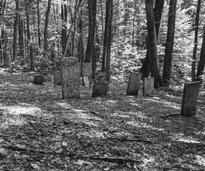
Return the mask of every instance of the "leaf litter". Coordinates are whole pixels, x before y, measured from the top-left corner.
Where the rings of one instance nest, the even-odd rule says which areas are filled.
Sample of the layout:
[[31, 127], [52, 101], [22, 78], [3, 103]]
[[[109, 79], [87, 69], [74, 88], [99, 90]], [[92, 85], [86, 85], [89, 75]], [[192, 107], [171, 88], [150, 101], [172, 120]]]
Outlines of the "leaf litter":
[[203, 90], [201, 91], [198, 105], [198, 112], [196, 117], [192, 118], [184, 118], [180, 116], [172, 117], [166, 117], [167, 115], [180, 113], [181, 97], [171, 94], [163, 90], [158, 90], [153, 97], [133, 97], [125, 95], [126, 89], [126, 85], [120, 82], [119, 86], [115, 83], [110, 85], [110, 93], [107, 97], [95, 98], [91, 98], [91, 88], [81, 87], [81, 99], [62, 99], [61, 90], [61, 86], [54, 86], [51, 82], [47, 82], [42, 86], [38, 86], [7, 74], [3, 79], [0, 85], [0, 121], [1, 125], [0, 134], [0, 170], [15, 170], [19, 171], [28, 170], [47, 170], [51, 171], [66, 170], [133, 170], [205, 170], [205, 98], [205, 94]]

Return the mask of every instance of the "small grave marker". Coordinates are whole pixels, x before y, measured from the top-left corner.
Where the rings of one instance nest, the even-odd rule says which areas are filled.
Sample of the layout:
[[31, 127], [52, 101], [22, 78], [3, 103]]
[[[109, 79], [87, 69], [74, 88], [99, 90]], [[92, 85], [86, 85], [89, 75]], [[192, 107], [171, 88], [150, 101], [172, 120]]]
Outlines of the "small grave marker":
[[199, 91], [200, 85], [201, 85], [200, 81], [196, 81], [194, 82], [186, 83], [184, 86], [183, 97], [182, 102], [181, 115], [189, 117], [191, 117], [196, 115], [197, 107], [197, 102]]
[[92, 97], [106, 96], [108, 92], [109, 88], [109, 83], [106, 79], [106, 74], [102, 72], [103, 73], [100, 73], [97, 75], [96, 76], [94, 83], [92, 94]]
[[144, 78], [143, 93], [144, 96], [148, 96], [152, 94], [153, 94], [154, 88], [154, 78], [152, 77], [147, 77], [149, 78]]
[[61, 62], [60, 61], [56, 61], [55, 64], [54, 79], [54, 85], [61, 85], [62, 84], [61, 71]]
[[129, 81], [127, 89], [127, 95], [134, 95], [138, 96], [138, 94], [140, 86], [141, 77], [141, 73], [133, 72], [131, 72], [130, 75]]
[[63, 97], [64, 99], [71, 98], [79, 98], [80, 96], [79, 86], [80, 82], [80, 73], [78, 65], [78, 59], [74, 57], [66, 57], [62, 59], [62, 91]]

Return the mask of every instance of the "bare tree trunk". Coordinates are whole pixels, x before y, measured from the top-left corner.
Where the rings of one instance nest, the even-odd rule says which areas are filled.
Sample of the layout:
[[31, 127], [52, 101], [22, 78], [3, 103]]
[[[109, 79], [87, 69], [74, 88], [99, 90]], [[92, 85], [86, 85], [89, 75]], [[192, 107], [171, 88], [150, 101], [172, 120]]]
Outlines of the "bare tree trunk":
[[194, 44], [193, 55], [192, 60], [193, 58], [192, 65], [192, 71], [191, 73], [192, 81], [196, 80], [195, 79], [196, 73], [195, 69], [196, 71], [196, 58], [198, 57], [196, 57], [198, 42], [198, 35], [199, 21], [199, 17], [201, 6], [201, 0], [198, 0], [196, 15], [195, 22], [195, 33]]
[[[161, 22], [161, 20], [164, 4], [164, 0], [156, 0], [155, 5], [154, 11], [155, 25], [156, 35], [156, 39], [158, 39]], [[150, 53], [148, 48], [147, 51], [145, 61], [144, 61], [140, 71], [142, 74], [143, 79], [144, 77], [148, 77], [151, 71], [150, 61], [149, 57], [150, 59]], [[148, 41], [146, 38], [146, 43], [147, 45]]]
[[145, 2], [146, 8], [147, 19], [148, 35], [148, 43], [147, 41], [148, 46], [147, 49], [149, 49], [149, 53], [152, 54], [152, 57], [150, 57], [150, 61], [151, 73], [152, 75], [155, 79], [155, 88], [162, 86], [162, 81], [159, 66], [158, 56], [157, 51], [157, 44], [156, 29], [154, 16], [153, 7], [153, 0], [146, 0], [146, 4]]
[[200, 58], [197, 71], [196, 77], [198, 77], [204, 74], [205, 60], [205, 25], [204, 28], [203, 39], [202, 43], [200, 55]]
[[20, 50], [19, 54], [22, 61], [24, 58], [24, 44], [23, 33], [24, 35], [23, 30], [24, 26], [22, 25], [24, 24], [23, 19], [21, 15], [19, 15], [19, 50]]
[[87, 47], [86, 51], [85, 62], [91, 62], [92, 59], [92, 78], [95, 78], [96, 63], [95, 52], [94, 47], [95, 49], [95, 35], [96, 19], [96, 9], [97, 1], [95, 0], [90, 0], [88, 1], [89, 15], [89, 31]]
[[46, 12], [45, 22], [44, 33], [44, 57], [45, 59], [47, 55], [48, 45], [48, 27], [49, 17], [51, 6], [51, 0], [48, 0], [48, 4]]
[[112, 35], [112, 27], [113, 11], [113, 0], [107, 0], [106, 3], [106, 10], [105, 27], [104, 37], [103, 54], [102, 69], [103, 73], [105, 70], [106, 74], [106, 77], [107, 81], [110, 81], [110, 57], [111, 51]]
[[40, 23], [40, 2], [41, 1], [37, 0], [37, 16], [38, 20], [37, 18], [38, 30], [38, 44], [40, 48], [41, 46], [41, 36]]
[[13, 56], [12, 61], [14, 61], [16, 59], [17, 47], [16, 48], [17, 40], [17, 35], [19, 20], [18, 22], [19, 18], [19, 0], [15, 0], [16, 9], [15, 10], [15, 14], [16, 12], [15, 17], [14, 26], [13, 41]]
[[30, 2], [28, 1], [25, 8], [26, 18], [27, 35], [27, 41], [28, 49], [27, 47], [29, 56], [30, 64], [30, 70], [34, 70], [34, 65], [33, 52], [33, 48], [31, 42], [30, 27], [30, 19], [28, 11], [29, 11], [30, 7]]
[[175, 26], [176, 14], [177, 0], [171, 0], [170, 3], [168, 18], [168, 25], [167, 38], [165, 52], [164, 64], [163, 71], [163, 81], [166, 86], [169, 86], [170, 82], [171, 71], [172, 61], [172, 54], [174, 43]]

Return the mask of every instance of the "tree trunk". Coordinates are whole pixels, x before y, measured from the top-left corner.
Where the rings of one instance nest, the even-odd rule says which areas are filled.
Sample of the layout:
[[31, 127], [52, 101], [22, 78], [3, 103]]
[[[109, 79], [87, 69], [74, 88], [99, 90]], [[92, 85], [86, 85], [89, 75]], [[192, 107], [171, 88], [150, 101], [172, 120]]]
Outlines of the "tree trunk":
[[24, 25], [23, 27], [24, 22], [23, 24], [23, 19], [21, 15], [19, 15], [19, 26], [18, 24], [19, 28], [19, 47], [20, 53], [19, 51], [20, 59], [23, 60], [24, 58], [24, 42], [23, 35], [23, 31]]
[[45, 22], [44, 33], [44, 59], [47, 55], [48, 45], [48, 27], [49, 17], [51, 6], [51, 0], [48, 0], [48, 4], [46, 12]]
[[197, 71], [196, 77], [198, 77], [204, 74], [205, 60], [205, 25], [204, 28], [203, 39], [202, 43], [200, 55], [200, 58]]
[[29, 11], [30, 7], [30, 2], [27, 2], [25, 9], [26, 16], [26, 20], [27, 34], [27, 39], [28, 51], [30, 63], [30, 70], [34, 70], [34, 65], [33, 52], [33, 48], [31, 43], [30, 28], [30, 19], [28, 11]]
[[106, 3], [106, 10], [105, 27], [104, 38], [103, 53], [102, 70], [104, 72], [106, 72], [106, 77], [107, 81], [110, 81], [110, 57], [111, 51], [112, 35], [112, 26], [113, 10], [113, 0], [107, 0]]
[[156, 29], [154, 16], [153, 7], [153, 0], [146, 0], [146, 4], [145, 2], [146, 8], [147, 21], [148, 35], [148, 41], [147, 45], [148, 45], [147, 49], [149, 49], [149, 53], [152, 54], [152, 57], [150, 57], [150, 63], [151, 73], [152, 75], [155, 79], [155, 88], [162, 86], [162, 81], [160, 73], [158, 57], [157, 50], [157, 44]]
[[199, 21], [199, 17], [201, 6], [201, 0], [198, 0], [196, 15], [195, 22], [195, 33], [194, 44], [193, 55], [192, 60], [193, 58], [192, 65], [192, 70], [191, 74], [192, 80], [193, 81], [195, 80], [196, 72], [195, 74], [196, 70], [195, 72], [196, 66], [196, 58], [198, 57], [196, 57], [198, 42], [198, 35]]
[[67, 5], [65, 3], [65, 0], [63, 1], [64, 3], [62, 4], [61, 5], [61, 12], [62, 28], [61, 38], [62, 44], [62, 51], [63, 55], [67, 56], [71, 56], [70, 52], [66, 49], [67, 40], [68, 40], [67, 28], [66, 23], [67, 25]]
[[40, 48], [41, 46], [41, 36], [40, 23], [40, 2], [41, 1], [37, 0], [37, 16], [38, 20], [37, 18], [38, 30], [38, 44]]
[[95, 0], [90, 0], [88, 1], [89, 15], [89, 31], [87, 47], [86, 51], [85, 62], [91, 62], [92, 59], [92, 77], [94, 80], [95, 76], [96, 67], [95, 50], [94, 52], [95, 44], [95, 35], [96, 19], [96, 9], [97, 1]]
[[163, 81], [166, 86], [169, 86], [170, 82], [171, 69], [172, 63], [172, 54], [174, 43], [175, 26], [176, 14], [177, 0], [171, 0], [170, 3], [168, 18], [168, 27], [167, 36], [165, 52], [164, 64], [163, 71]]
[[14, 26], [13, 41], [13, 56], [12, 60], [13, 62], [16, 58], [16, 55], [17, 51], [16, 53], [17, 49], [16, 45], [17, 43], [17, 35], [19, 20], [18, 22], [19, 18], [19, 0], [15, 0], [16, 9], [15, 10], [15, 14], [16, 12], [15, 17]]
[[[156, 39], [158, 39], [160, 28], [162, 15], [164, 4], [164, 0], [156, 0], [155, 5], [154, 11], [155, 25], [156, 35]], [[141, 68], [140, 72], [142, 73], [142, 77], [145, 78], [143, 77], [148, 77], [151, 71], [150, 60], [149, 58], [151, 57], [150, 54], [149, 49], [147, 49], [146, 57]], [[146, 39], [146, 43], [148, 47], [148, 39]]]

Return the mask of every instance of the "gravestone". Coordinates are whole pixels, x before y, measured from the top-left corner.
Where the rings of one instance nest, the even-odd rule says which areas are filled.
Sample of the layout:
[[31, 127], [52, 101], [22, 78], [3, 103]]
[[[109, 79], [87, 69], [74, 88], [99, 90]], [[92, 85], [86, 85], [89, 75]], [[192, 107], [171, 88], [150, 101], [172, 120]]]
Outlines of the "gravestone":
[[92, 97], [106, 96], [108, 92], [109, 88], [109, 83], [106, 79], [106, 74], [103, 72], [97, 74], [95, 79], [92, 93]]
[[141, 73], [133, 72], [131, 72], [130, 75], [129, 81], [127, 89], [127, 95], [134, 95], [138, 96], [139, 89], [140, 87], [141, 77]]
[[73, 98], [79, 98], [80, 96], [79, 86], [80, 82], [80, 73], [78, 65], [78, 59], [74, 57], [66, 57], [62, 59], [62, 91], [63, 97], [64, 99]]
[[59, 60], [55, 62], [55, 66], [54, 77], [54, 85], [62, 85], [62, 81], [61, 68], [61, 61]]
[[143, 95], [146, 96], [152, 95], [154, 90], [154, 78], [152, 77], [146, 77], [148, 78], [144, 78], [143, 87]]
[[181, 115], [189, 117], [191, 117], [196, 115], [197, 107], [197, 102], [199, 91], [200, 85], [201, 85], [200, 81], [196, 81], [194, 82], [186, 83], [184, 86], [183, 97], [182, 102]]
[[33, 83], [38, 85], [42, 85], [45, 80], [44, 76], [42, 75], [35, 75], [34, 78]]

